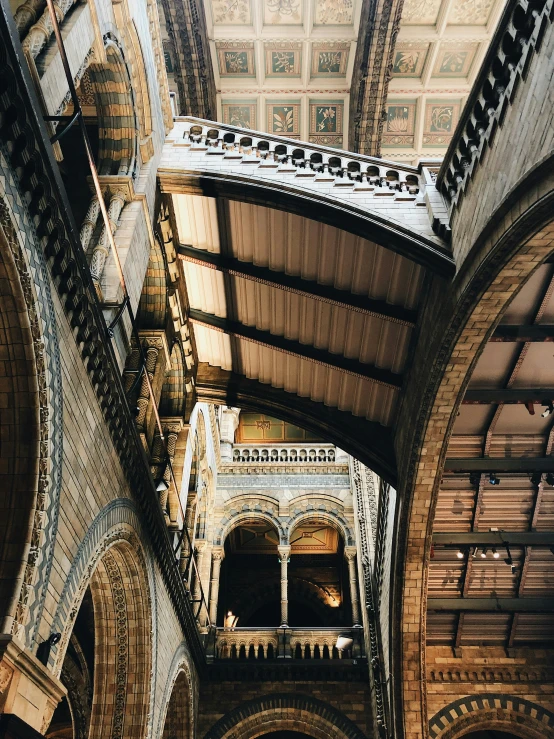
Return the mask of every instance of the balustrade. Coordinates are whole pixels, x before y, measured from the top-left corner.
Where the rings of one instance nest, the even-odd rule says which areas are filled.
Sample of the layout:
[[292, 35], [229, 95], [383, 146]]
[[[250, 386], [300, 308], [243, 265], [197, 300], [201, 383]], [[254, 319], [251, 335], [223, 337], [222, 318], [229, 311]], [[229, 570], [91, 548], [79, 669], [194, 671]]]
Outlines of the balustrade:
[[404, 194], [411, 200], [420, 192], [420, 176], [415, 168], [370, 157], [340, 151], [331, 155], [328, 149], [312, 145], [284, 143], [282, 138], [263, 134], [258, 136], [246, 135], [244, 130], [230, 126], [188, 119], [177, 119], [177, 130], [183, 129], [183, 139], [175, 142], [190, 146], [192, 152], [204, 152], [209, 156], [240, 160], [244, 164], [255, 164], [262, 168], [292, 173], [321, 182], [334, 182], [335, 186], [375, 191], [375, 195], [387, 195]]
[[[363, 632], [362, 628], [346, 629], [333, 628], [305, 629], [287, 627], [287, 628], [252, 628], [217, 629], [215, 658], [221, 660], [270, 660], [274, 659], [313, 660], [330, 660], [359, 659], [364, 657], [363, 644]], [[351, 639], [353, 644], [345, 650], [336, 647], [339, 636]]]
[[337, 453], [335, 447], [327, 445], [297, 446], [273, 446], [269, 447], [246, 445], [235, 445], [233, 449], [232, 458], [233, 463], [245, 462], [267, 464], [287, 462], [292, 463], [331, 463], [344, 464], [346, 459], [337, 460]]

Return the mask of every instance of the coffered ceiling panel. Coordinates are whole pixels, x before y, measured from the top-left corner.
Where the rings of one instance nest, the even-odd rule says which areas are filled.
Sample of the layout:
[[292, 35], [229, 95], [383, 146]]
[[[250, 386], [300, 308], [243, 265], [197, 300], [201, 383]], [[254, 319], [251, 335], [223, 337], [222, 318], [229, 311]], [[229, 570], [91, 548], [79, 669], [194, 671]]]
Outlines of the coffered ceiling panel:
[[205, 0], [206, 15], [218, 95], [218, 114], [222, 122], [339, 148], [347, 148], [348, 112], [348, 98], [357, 38], [361, 0]]

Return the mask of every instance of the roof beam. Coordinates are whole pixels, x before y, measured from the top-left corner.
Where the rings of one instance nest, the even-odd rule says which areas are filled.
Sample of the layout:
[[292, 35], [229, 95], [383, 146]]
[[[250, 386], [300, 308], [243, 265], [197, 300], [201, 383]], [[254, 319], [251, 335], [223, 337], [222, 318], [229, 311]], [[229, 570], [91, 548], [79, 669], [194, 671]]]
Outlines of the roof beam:
[[540, 405], [545, 401], [549, 401], [554, 398], [554, 389], [551, 388], [539, 389], [528, 388], [530, 389], [520, 388], [514, 389], [510, 388], [502, 389], [468, 389], [463, 400], [463, 404], [492, 404], [496, 403], [511, 404], [526, 404], [531, 403]]
[[329, 285], [323, 285], [317, 282], [277, 271], [235, 258], [200, 250], [188, 245], [179, 245], [177, 251], [180, 259], [227, 274], [281, 289], [285, 288], [291, 292], [320, 300], [327, 303], [354, 310], [358, 312], [411, 327], [415, 325], [417, 318], [417, 312], [379, 300], [372, 299], [363, 295], [357, 295], [345, 290], [341, 290]]
[[549, 342], [554, 341], [554, 325], [540, 324], [522, 325], [499, 324], [495, 330], [490, 340], [493, 342], [513, 342], [526, 343]]
[[502, 612], [535, 612], [546, 612], [550, 613], [554, 611], [554, 597], [506, 598], [477, 598], [470, 597], [466, 598], [427, 598], [427, 611], [453, 611]]
[[376, 422], [369, 421], [343, 410], [325, 405], [321, 402], [299, 396], [232, 372], [200, 362], [198, 366], [195, 389], [197, 401], [239, 407], [246, 411], [265, 413], [301, 427], [340, 447], [360, 461], [393, 486], [397, 486], [397, 471], [391, 430]]
[[554, 472], [554, 456], [550, 457], [516, 457], [502, 458], [490, 457], [482, 458], [447, 458], [445, 462], [444, 470], [456, 472], [482, 472], [486, 473], [491, 472]]
[[189, 314], [191, 322], [240, 338], [310, 361], [327, 366], [333, 369], [395, 388], [400, 388], [402, 384], [402, 377], [389, 371], [336, 354], [280, 336], [241, 323], [237, 321], [219, 317], [196, 309], [191, 309]]
[[506, 544], [517, 546], [542, 546], [549, 547], [554, 546], [554, 531], [550, 532], [533, 532], [486, 531], [482, 532], [445, 533], [439, 532], [434, 533], [432, 537], [433, 544], [449, 546], [502, 546]]

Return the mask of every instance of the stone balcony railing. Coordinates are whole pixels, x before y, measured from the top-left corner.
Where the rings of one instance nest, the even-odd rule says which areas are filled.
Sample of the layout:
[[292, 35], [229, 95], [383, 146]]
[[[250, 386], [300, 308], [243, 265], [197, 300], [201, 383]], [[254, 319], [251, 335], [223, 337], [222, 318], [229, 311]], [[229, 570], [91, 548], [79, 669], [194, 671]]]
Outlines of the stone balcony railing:
[[[363, 631], [360, 627], [350, 628], [339, 628], [331, 627], [314, 629], [282, 627], [278, 628], [254, 628], [217, 629], [215, 645], [215, 660], [358, 660], [364, 658]], [[342, 649], [336, 646], [340, 636], [352, 640], [351, 645]]]
[[264, 464], [269, 463], [328, 463], [347, 464], [347, 458], [345, 454], [331, 445], [312, 445], [306, 446], [292, 445], [268, 446], [235, 444], [232, 450], [232, 463], [238, 463], [243, 462]]
[[554, 11], [554, 0], [509, 0], [499, 23], [480, 71], [459, 121], [437, 179], [437, 187], [452, 208], [456, 206], [493, 141], [495, 132], [502, 124], [507, 109], [514, 101], [518, 84], [525, 79], [533, 54], [539, 48], [547, 27], [552, 23]]

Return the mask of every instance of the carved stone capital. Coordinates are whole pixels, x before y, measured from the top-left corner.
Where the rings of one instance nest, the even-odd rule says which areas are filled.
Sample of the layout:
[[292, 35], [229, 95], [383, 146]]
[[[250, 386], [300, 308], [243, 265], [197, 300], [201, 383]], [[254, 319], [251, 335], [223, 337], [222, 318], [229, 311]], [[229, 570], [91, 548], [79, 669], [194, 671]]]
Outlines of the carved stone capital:
[[59, 702], [66, 694], [67, 690], [39, 660], [17, 639], [9, 635], [1, 635], [0, 640], [0, 709], [2, 713], [15, 715], [41, 734], [47, 729], [55, 709]]
[[357, 551], [356, 547], [352, 546], [346, 546], [344, 549], [344, 555], [346, 559], [349, 563], [354, 561], [356, 557]]
[[283, 546], [278, 546], [278, 552], [281, 560], [285, 559], [285, 560], [289, 558], [291, 550], [291, 546], [287, 545], [281, 545]]
[[212, 549], [212, 560], [215, 561], [221, 561], [224, 559], [225, 555], [224, 547], [221, 547], [217, 546]]

